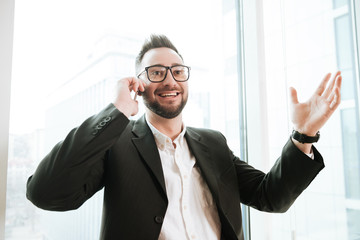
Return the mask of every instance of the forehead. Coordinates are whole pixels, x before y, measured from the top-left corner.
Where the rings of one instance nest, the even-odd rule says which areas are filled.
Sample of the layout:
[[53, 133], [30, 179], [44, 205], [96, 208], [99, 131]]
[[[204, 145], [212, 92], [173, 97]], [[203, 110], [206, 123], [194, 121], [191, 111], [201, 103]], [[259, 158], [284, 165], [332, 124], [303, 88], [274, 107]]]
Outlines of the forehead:
[[169, 66], [176, 64], [183, 64], [183, 62], [180, 56], [173, 50], [169, 48], [161, 47], [163, 48], [156, 48], [152, 49], [145, 53], [142, 62], [143, 67], [158, 64]]

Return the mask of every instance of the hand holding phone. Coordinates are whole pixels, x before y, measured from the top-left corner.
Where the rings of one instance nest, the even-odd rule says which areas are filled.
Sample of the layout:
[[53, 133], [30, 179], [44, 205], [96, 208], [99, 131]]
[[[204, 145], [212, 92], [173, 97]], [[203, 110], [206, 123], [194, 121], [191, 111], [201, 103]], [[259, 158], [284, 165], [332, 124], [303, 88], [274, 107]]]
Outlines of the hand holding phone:
[[140, 93], [145, 90], [145, 83], [141, 80], [137, 78], [133, 77], [127, 77], [129, 78], [124, 78], [118, 81], [117, 84], [117, 90], [116, 97], [114, 103], [115, 107], [125, 115], [128, 117], [136, 115], [138, 111], [138, 103], [136, 100], [137, 96], [142, 94]]

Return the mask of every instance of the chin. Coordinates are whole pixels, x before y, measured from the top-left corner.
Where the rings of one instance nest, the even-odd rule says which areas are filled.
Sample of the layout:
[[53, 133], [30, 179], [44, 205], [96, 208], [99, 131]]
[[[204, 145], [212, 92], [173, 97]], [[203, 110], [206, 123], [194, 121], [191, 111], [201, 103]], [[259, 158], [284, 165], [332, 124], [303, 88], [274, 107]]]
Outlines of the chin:
[[182, 111], [186, 104], [186, 101], [182, 101], [178, 106], [166, 107], [162, 106], [156, 102], [148, 103], [150, 102], [144, 101], [145, 106], [152, 112], [161, 117], [168, 119], [172, 119], [178, 116], [182, 113]]

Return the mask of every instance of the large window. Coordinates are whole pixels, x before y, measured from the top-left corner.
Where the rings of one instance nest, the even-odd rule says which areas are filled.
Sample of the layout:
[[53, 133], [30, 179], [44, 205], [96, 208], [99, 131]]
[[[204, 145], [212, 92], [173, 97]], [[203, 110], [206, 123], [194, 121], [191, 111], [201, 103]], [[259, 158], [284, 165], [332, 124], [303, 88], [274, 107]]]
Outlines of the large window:
[[[288, 112], [288, 86], [294, 86], [298, 91], [299, 100], [304, 101], [311, 95], [326, 73], [341, 70], [343, 77], [342, 102], [336, 113], [321, 131], [321, 140], [316, 146], [324, 158], [326, 167], [285, 214], [262, 213], [243, 207], [245, 236], [249, 240], [324, 240], [354, 240], [360, 238], [360, 186], [359, 53], [359, 37], [360, 2], [355, 0], [325, 0], [321, 1], [285, 0], [187, 0], [179, 1], [153, 0], [119, 1], [115, 0], [95, 1], [78, 0], [74, 1], [18, 0], [15, 5], [15, 16], [10, 128], [6, 196], [5, 239], [94, 240], [99, 236], [102, 206], [102, 190], [77, 210], [66, 212], [51, 212], [37, 209], [25, 197], [26, 180], [34, 171], [39, 162], [56, 143], [64, 138], [68, 132], [88, 117], [96, 113], [113, 100], [116, 81], [121, 78], [135, 75], [134, 65], [135, 57], [143, 41], [152, 33], [165, 34], [173, 41], [192, 70], [189, 82], [190, 96], [184, 113], [184, 122], [189, 126], [212, 128], [219, 130], [225, 135], [233, 152], [257, 168], [268, 171], [279, 155], [292, 130]], [[136, 119], [145, 111], [142, 106]]]

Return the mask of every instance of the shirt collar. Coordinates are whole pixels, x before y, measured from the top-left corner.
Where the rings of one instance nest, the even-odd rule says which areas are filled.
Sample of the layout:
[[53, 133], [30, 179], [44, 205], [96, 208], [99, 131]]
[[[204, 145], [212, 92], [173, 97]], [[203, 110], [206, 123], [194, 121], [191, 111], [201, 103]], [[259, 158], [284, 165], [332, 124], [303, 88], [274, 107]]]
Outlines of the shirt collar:
[[[157, 129], [149, 122], [146, 114], [145, 113], [145, 118], [146, 122], [148, 125], [154, 136], [157, 146], [160, 150], [165, 150], [163, 149], [169, 147], [173, 147], [173, 146], [171, 138], [162, 133]], [[182, 146], [185, 138], [184, 138], [186, 131], [186, 127], [184, 123], [182, 125], [182, 130], [180, 134], [175, 138], [173, 142], [178, 146], [178, 145]]]

